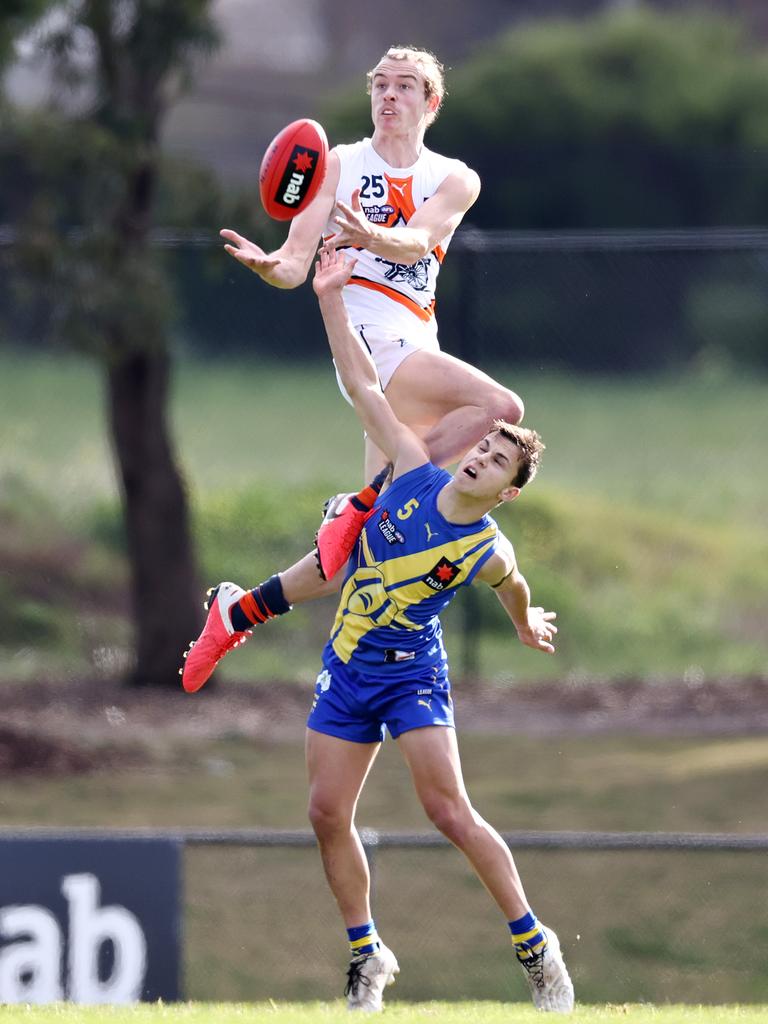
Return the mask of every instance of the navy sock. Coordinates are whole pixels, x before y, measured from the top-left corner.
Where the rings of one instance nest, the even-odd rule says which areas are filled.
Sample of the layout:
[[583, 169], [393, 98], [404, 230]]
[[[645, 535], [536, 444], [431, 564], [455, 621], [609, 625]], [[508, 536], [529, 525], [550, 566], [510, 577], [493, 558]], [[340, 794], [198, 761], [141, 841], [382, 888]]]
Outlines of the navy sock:
[[255, 625], [262, 624], [275, 616], [284, 614], [290, 611], [292, 606], [285, 599], [279, 575], [274, 575], [266, 581], [243, 596], [230, 610], [231, 623], [235, 631], [240, 632], [251, 629]]

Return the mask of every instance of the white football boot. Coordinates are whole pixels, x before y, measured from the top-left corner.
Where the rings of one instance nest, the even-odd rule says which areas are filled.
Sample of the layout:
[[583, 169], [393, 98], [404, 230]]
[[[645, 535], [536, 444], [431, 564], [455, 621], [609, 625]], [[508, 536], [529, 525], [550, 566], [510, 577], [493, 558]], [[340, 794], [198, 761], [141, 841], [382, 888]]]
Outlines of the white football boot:
[[535, 1007], [542, 1011], [569, 1013], [574, 1009], [574, 989], [563, 958], [557, 935], [551, 929], [541, 926], [542, 931], [546, 934], [547, 944], [541, 952], [519, 962], [525, 973]]
[[383, 994], [385, 987], [395, 982], [395, 976], [400, 969], [394, 953], [382, 944], [377, 952], [357, 955], [351, 959], [347, 974], [348, 982], [344, 993], [347, 997], [347, 1009], [371, 1012], [380, 1012], [383, 1007]]

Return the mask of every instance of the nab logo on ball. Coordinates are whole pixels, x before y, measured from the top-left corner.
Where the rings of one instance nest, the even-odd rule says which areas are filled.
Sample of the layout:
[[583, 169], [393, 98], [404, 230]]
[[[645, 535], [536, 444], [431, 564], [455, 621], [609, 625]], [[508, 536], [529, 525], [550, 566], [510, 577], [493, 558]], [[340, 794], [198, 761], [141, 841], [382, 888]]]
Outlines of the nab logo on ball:
[[310, 119], [301, 119], [290, 124], [279, 133], [269, 146], [262, 161], [259, 179], [261, 200], [265, 210], [272, 218], [279, 220], [290, 219], [309, 206], [321, 186], [325, 176], [328, 151], [328, 143], [324, 130], [320, 124]]
[[319, 151], [300, 146], [294, 146], [289, 162], [286, 168], [282, 179], [273, 198], [275, 202], [291, 208], [298, 206], [306, 196], [310, 188], [319, 159]]

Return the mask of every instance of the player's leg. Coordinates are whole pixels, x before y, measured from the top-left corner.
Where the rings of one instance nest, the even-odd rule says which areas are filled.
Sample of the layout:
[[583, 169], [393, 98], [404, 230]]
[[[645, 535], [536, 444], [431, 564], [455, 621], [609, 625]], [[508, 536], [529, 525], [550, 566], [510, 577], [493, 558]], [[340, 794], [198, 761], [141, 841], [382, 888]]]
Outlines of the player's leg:
[[316, 836], [327, 881], [336, 900], [346, 928], [350, 949], [350, 960], [345, 991], [348, 1008], [354, 1010], [377, 1011], [382, 1008], [384, 988], [393, 983], [399, 968], [395, 955], [379, 939], [372, 916], [370, 901], [370, 874], [367, 859], [354, 822], [357, 801], [366, 778], [380, 747], [380, 742], [356, 744], [309, 728], [306, 735], [306, 757], [310, 788], [309, 817]]
[[208, 613], [203, 630], [184, 655], [185, 663], [180, 672], [184, 689], [188, 692], [196, 692], [207, 682], [219, 661], [231, 650], [244, 643], [254, 628], [290, 611], [293, 605], [313, 600], [336, 592], [341, 585], [346, 564], [362, 528], [389, 471], [388, 466], [357, 494], [338, 495], [328, 503], [325, 516], [317, 535], [315, 548], [292, 566], [274, 575], [254, 589], [246, 591], [232, 582], [223, 582], [209, 591], [205, 607]]
[[455, 732], [451, 727], [430, 726], [401, 733], [397, 741], [405, 757], [419, 798], [428, 816], [440, 831], [465, 855], [490, 894], [506, 917], [517, 959], [523, 969], [535, 1005], [540, 1010], [568, 1012], [573, 1008], [573, 986], [560, 951], [557, 935], [537, 920], [529, 905], [512, 855], [503, 839], [472, 807], [464, 784]]
[[325, 580], [319, 573], [316, 551], [306, 555], [292, 566], [250, 590], [246, 590], [231, 582], [223, 582], [210, 590], [205, 604], [208, 614], [201, 634], [184, 655], [184, 665], [180, 671], [184, 691], [192, 693], [201, 689], [211, 676], [219, 661], [228, 653], [245, 642], [254, 628], [290, 611], [293, 605], [312, 600], [336, 592], [341, 584], [343, 573], [337, 571], [335, 579]]
[[361, 925], [371, 919], [370, 894], [370, 877], [367, 859], [354, 823], [357, 802], [366, 778], [380, 747], [380, 742], [370, 743], [351, 742], [307, 728], [305, 749], [309, 786], [309, 818], [317, 839], [325, 874], [347, 928]]
[[514, 424], [522, 419], [524, 411], [522, 398], [473, 366], [441, 351], [422, 349], [412, 352], [399, 365], [386, 385], [385, 394], [398, 419], [417, 430], [427, 443], [432, 461], [443, 466], [458, 460], [490, 430], [494, 419], [503, 419]]
[[501, 837], [472, 807], [464, 783], [454, 729], [442, 725], [407, 730], [396, 739], [410, 771], [417, 794], [429, 818], [444, 835], [463, 852], [489, 892], [509, 921], [519, 918], [529, 910], [523, 887], [512, 855]]

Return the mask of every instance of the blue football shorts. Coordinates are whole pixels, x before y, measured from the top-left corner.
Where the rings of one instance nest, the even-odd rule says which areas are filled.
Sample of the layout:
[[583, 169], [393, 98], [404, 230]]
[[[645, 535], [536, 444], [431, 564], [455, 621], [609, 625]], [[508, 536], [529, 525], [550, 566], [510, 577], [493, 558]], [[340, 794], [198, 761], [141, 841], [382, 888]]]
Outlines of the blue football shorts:
[[384, 665], [381, 678], [363, 677], [333, 654], [325, 654], [322, 669], [318, 677], [307, 724], [310, 729], [352, 742], [365, 743], [382, 742], [387, 730], [394, 739], [407, 731], [428, 726], [454, 727], [454, 715], [446, 664], [430, 669], [422, 676], [415, 672], [412, 679], [387, 680]]

